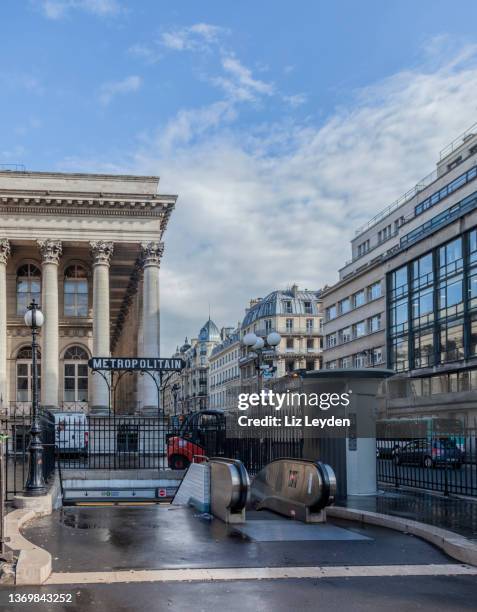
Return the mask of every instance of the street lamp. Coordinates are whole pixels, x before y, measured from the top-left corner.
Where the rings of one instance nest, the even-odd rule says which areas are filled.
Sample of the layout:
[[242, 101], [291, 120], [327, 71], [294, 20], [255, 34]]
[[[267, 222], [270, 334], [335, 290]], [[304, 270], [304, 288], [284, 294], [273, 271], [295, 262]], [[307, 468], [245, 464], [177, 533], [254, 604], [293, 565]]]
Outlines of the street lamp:
[[257, 382], [259, 392], [261, 387], [261, 382], [263, 371], [264, 351], [268, 349], [275, 350], [275, 347], [279, 345], [282, 337], [276, 332], [272, 332], [267, 335], [266, 340], [252, 332], [245, 334], [242, 340], [242, 344], [248, 349], [248, 356], [252, 358], [257, 372]]
[[27, 326], [31, 328], [32, 336], [32, 406], [29, 452], [29, 459], [28, 476], [24, 491], [24, 496], [38, 496], [46, 493], [46, 487], [43, 474], [43, 446], [41, 438], [41, 429], [39, 417], [38, 386], [37, 343], [37, 337], [38, 331], [44, 323], [44, 315], [39, 309], [38, 305], [33, 300], [25, 314], [24, 319]]

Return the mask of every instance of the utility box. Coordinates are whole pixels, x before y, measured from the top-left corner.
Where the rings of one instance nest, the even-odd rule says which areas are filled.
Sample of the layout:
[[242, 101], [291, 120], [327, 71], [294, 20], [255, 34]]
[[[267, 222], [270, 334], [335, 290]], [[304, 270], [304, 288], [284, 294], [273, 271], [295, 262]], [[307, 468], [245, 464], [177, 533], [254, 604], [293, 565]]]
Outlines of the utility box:
[[[370, 368], [368, 369], [339, 369], [305, 372], [300, 375], [299, 391], [308, 394], [348, 394], [349, 404], [338, 408], [333, 408], [333, 414], [341, 418], [348, 418], [351, 424], [346, 430], [327, 430], [321, 434], [303, 428], [303, 458], [321, 461], [330, 465], [335, 472], [337, 483], [337, 499], [343, 499], [350, 495], [371, 495], [377, 493], [376, 470], [376, 443], [377, 397], [380, 386], [384, 379], [394, 375], [393, 370]], [[327, 415], [315, 407], [306, 406], [303, 413], [310, 418]]]

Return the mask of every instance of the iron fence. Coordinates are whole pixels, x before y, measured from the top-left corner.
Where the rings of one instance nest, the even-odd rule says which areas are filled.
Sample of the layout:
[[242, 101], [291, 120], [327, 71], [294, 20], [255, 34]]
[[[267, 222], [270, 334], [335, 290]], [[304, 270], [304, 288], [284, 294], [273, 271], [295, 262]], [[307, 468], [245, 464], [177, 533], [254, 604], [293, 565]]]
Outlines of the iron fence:
[[251, 476], [255, 475], [269, 463], [275, 459], [284, 458], [294, 458], [299, 459], [303, 458], [303, 445], [304, 439], [301, 437], [293, 439], [280, 439], [266, 438], [262, 439], [246, 438], [227, 438], [225, 442], [225, 450], [224, 455], [228, 457], [240, 459], [244, 464], [248, 472]]
[[426, 437], [414, 439], [404, 438], [377, 438], [377, 476], [378, 482], [394, 485], [397, 489], [402, 486], [435, 491], [448, 495], [453, 494], [469, 496], [477, 496], [477, 430], [471, 429], [461, 435], [451, 434], [447, 435], [440, 433], [434, 437]]
[[[8, 415], [0, 416], [0, 429], [5, 438], [4, 448], [5, 456], [5, 483], [6, 499], [10, 500], [16, 495], [22, 493], [28, 474], [29, 449], [31, 422], [31, 415], [21, 407], [10, 411]], [[40, 409], [39, 414], [39, 419], [41, 431], [41, 439], [43, 446], [43, 458], [42, 467], [44, 479], [48, 482], [55, 470], [55, 423], [53, 415], [48, 411]]]
[[101, 417], [77, 413], [68, 414], [64, 413], [56, 416], [55, 438], [58, 464], [63, 469], [102, 469], [106, 470], [123, 469], [163, 469], [167, 467], [166, 436], [171, 430], [167, 420], [162, 418], [152, 417], [118, 416], [113, 415]]

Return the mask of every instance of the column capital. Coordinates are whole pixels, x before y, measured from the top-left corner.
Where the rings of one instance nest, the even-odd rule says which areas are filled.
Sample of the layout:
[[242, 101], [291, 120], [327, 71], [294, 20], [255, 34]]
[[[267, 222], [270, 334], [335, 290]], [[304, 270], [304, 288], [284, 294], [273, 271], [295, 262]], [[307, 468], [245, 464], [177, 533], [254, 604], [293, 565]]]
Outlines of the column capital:
[[8, 258], [11, 252], [10, 243], [8, 239], [0, 239], [0, 263], [6, 264]]
[[93, 264], [95, 265], [104, 264], [109, 265], [111, 257], [113, 253], [114, 247], [114, 243], [110, 241], [92, 241], [90, 243], [91, 253], [93, 257]]
[[159, 241], [152, 241], [150, 242], [142, 242], [141, 245], [142, 249], [143, 265], [155, 265], [160, 266], [160, 262], [164, 251], [164, 243]]
[[58, 264], [62, 253], [62, 245], [61, 241], [50, 239], [44, 240], [38, 240], [37, 242], [40, 252], [42, 256], [43, 263], [51, 263]]

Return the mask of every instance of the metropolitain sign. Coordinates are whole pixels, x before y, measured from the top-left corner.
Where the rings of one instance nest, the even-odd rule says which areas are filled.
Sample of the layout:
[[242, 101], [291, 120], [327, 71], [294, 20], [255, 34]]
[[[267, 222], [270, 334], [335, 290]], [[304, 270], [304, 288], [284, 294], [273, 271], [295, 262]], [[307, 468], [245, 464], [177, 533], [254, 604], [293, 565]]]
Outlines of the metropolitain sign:
[[93, 370], [113, 370], [162, 371], [179, 371], [183, 369], [184, 363], [182, 359], [176, 358], [156, 358], [134, 357], [92, 357], [88, 362], [89, 367]]

